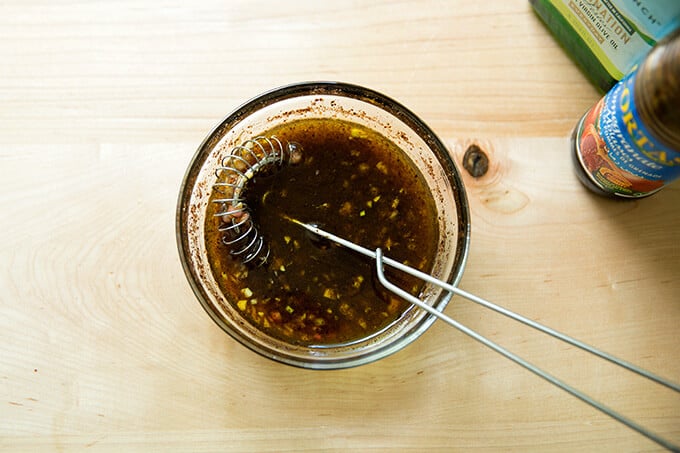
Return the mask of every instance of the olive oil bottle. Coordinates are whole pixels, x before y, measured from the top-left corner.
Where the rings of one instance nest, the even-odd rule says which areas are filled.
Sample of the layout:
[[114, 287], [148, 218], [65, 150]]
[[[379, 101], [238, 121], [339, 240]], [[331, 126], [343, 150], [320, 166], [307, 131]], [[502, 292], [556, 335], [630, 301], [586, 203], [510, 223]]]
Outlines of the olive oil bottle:
[[564, 49], [582, 69], [587, 77], [604, 93], [608, 91], [629, 72], [635, 64], [639, 63], [655, 44], [672, 31], [680, 26], [680, 1], [676, 0], [529, 0], [534, 10]]
[[651, 195], [680, 177], [680, 28], [660, 41], [650, 52], [644, 60], [619, 82], [580, 119], [572, 134], [572, 154], [577, 175], [584, 185], [598, 194], [620, 198], [637, 198]]

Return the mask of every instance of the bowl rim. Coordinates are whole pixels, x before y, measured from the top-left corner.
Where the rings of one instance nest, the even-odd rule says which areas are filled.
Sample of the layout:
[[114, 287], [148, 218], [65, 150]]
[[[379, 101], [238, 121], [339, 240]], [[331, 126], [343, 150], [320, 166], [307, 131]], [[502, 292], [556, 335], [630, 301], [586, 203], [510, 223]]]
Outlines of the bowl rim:
[[[271, 89], [249, 99], [223, 118], [205, 137], [190, 160], [180, 186], [175, 219], [176, 240], [181, 264], [194, 294], [213, 321], [225, 332], [239, 343], [264, 357], [293, 366], [310, 369], [343, 369], [370, 363], [388, 356], [400, 350], [420, 337], [437, 319], [434, 315], [427, 315], [420, 321], [417, 329], [392, 341], [369, 355], [363, 355], [353, 358], [341, 358], [336, 361], [327, 359], [322, 362], [299, 360], [282, 355], [277, 355], [241, 338], [229, 325], [216, 314], [188, 258], [189, 250], [189, 234], [187, 230], [187, 220], [192, 191], [203, 163], [225, 132], [252, 113], [265, 106], [291, 98], [318, 95], [340, 96], [367, 102], [391, 114], [409, 127], [423, 140], [443, 167], [452, 186], [457, 218], [456, 255], [449, 282], [456, 287], [462, 277], [469, 251], [471, 226], [468, 200], [460, 172], [447, 148], [430, 127], [409, 109], [397, 101], [377, 91], [354, 84], [336, 81], [309, 81], [290, 84]], [[453, 294], [443, 294], [437, 304], [437, 310], [443, 310], [448, 304]]]

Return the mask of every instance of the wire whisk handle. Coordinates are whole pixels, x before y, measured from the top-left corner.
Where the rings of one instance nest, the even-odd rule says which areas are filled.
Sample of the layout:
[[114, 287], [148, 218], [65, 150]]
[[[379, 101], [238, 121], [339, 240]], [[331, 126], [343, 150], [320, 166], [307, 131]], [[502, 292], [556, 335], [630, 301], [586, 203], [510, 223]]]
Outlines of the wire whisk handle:
[[314, 225], [304, 223], [294, 219], [288, 219], [314, 234], [376, 260], [376, 268], [378, 279], [385, 288], [429, 313], [533, 373], [658, 444], [671, 451], [680, 451], [680, 447], [612, 409], [506, 349], [450, 317], [389, 281], [385, 276], [383, 268], [386, 265], [426, 281], [454, 294], [483, 306], [599, 357], [666, 387], [676, 392], [680, 392], [680, 385], [580, 341], [497, 305], [478, 296], [471, 294], [437, 278], [384, 256], [380, 248], [373, 251], [321, 229]]

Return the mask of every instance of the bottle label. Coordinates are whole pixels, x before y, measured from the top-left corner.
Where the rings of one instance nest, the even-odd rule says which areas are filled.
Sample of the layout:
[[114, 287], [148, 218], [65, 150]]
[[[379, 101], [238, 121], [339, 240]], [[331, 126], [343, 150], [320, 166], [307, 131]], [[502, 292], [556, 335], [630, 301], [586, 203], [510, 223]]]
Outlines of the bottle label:
[[597, 185], [607, 191], [630, 197], [646, 195], [659, 189], [670, 182], [680, 177], [680, 152], [668, 148], [653, 137], [640, 118], [634, 102], [634, 88], [636, 71], [634, 70], [606, 94], [584, 117], [578, 127], [576, 139], [578, 144], [577, 153], [583, 167]]
[[619, 80], [650, 50], [659, 39], [680, 25], [680, 3], [676, 0], [554, 0], [554, 5], [614, 79]]

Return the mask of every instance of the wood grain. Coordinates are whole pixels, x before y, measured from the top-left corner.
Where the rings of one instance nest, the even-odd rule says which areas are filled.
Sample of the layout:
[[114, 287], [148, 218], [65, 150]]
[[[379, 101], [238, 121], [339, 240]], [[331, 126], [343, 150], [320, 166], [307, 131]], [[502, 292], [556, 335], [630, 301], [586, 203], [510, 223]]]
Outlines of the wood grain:
[[[490, 172], [477, 180], [463, 172], [472, 214], [472, 244], [461, 287], [677, 381], [680, 377], [677, 328], [680, 323], [680, 210], [680, 188], [673, 185], [647, 200], [615, 203], [586, 193], [571, 172], [568, 135], [578, 117], [600, 96], [554, 41], [524, 0], [484, 2], [270, 2], [141, 2], [5, 2], [0, 5], [0, 255], [0, 447], [5, 451], [150, 451], [348, 451], [658, 451], [654, 444], [439, 322], [407, 349], [376, 363], [344, 371], [312, 372], [276, 364], [249, 352], [219, 330], [199, 306], [183, 274], [176, 249], [174, 223], [178, 190], [187, 164], [204, 135], [230, 110], [263, 90], [300, 80], [335, 79], [366, 85], [395, 98], [416, 112], [440, 135], [459, 164], [467, 145], [477, 142], [491, 157]], [[680, 397], [466, 302], [454, 299], [447, 313], [670, 439], [680, 443]]]

